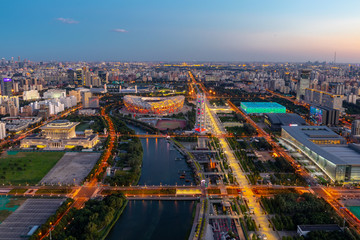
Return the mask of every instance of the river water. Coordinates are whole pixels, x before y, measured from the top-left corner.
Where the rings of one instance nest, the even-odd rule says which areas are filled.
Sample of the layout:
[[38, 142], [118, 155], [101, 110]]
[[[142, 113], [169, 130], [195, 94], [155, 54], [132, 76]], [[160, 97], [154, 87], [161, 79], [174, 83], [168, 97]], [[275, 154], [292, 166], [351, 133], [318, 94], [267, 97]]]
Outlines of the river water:
[[[135, 239], [154, 240], [166, 240], [170, 239], [177, 240], [183, 240], [187, 238], [190, 232], [192, 225], [192, 216], [195, 206], [195, 201], [137, 201], [131, 200], [107, 238], [109, 240], [131, 240]], [[149, 138], [147, 139], [141, 139], [143, 150], [143, 160], [142, 171], [139, 185], [176, 185], [188, 185], [193, 183], [191, 170], [187, 165], [182, 155], [166, 140], [162, 138], [157, 139]], [[130, 126], [138, 134], [146, 134], [143, 130]], [[184, 174], [185, 178], [179, 179]]]

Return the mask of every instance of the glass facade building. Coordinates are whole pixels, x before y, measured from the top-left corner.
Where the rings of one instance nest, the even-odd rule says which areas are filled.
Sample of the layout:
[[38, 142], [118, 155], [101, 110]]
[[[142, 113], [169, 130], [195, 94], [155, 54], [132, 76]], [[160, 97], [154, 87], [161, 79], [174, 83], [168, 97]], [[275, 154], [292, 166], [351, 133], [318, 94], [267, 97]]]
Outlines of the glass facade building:
[[306, 156], [334, 181], [360, 181], [360, 146], [354, 144], [346, 145], [346, 140], [328, 128], [327, 127], [311, 126], [293, 126], [295, 127], [283, 126], [281, 134], [282, 139], [297, 149]]
[[240, 108], [247, 114], [256, 114], [275, 113], [286, 113], [286, 107], [283, 106], [275, 102], [241, 102]]

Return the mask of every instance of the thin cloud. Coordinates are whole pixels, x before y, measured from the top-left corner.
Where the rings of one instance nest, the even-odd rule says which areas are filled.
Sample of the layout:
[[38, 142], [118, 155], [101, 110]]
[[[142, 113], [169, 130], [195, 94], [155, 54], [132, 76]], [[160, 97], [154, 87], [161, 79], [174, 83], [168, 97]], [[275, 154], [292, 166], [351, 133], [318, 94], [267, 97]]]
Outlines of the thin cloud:
[[127, 30], [123, 29], [114, 29], [110, 31], [114, 32], [123, 33], [129, 32]]
[[77, 24], [80, 22], [73, 19], [69, 18], [65, 18], [59, 17], [61, 18], [56, 18], [56, 20], [66, 24]]

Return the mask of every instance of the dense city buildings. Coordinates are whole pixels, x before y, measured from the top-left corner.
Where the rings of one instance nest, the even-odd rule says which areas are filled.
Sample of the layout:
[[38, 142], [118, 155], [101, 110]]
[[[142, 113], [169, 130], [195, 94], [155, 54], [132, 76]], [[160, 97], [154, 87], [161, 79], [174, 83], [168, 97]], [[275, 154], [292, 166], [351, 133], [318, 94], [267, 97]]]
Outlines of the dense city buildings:
[[[357, 129], [360, 68], [355, 65], [324, 63], [237, 63], [91, 62], [25, 62], [21, 64], [27, 68], [19, 68], [16, 62], [5, 62], [0, 67], [1, 75], [12, 79], [12, 96], [0, 95], [0, 112], [5, 130], [3, 147], [9, 144], [13, 148], [8, 152], [35, 153], [64, 153], [70, 156], [86, 154], [97, 154], [111, 161], [94, 160], [91, 166], [88, 158], [84, 157], [75, 164], [77, 157], [69, 157], [63, 165], [69, 168], [93, 169], [86, 184], [73, 186], [83, 192], [79, 196], [74, 190], [72, 195], [79, 206], [85, 206], [81, 196], [102, 198], [108, 193], [101, 189], [104, 185], [110, 192], [123, 185], [126, 191], [136, 184], [140, 175], [149, 176], [148, 182], [155, 177], [146, 173], [152, 166], [162, 172], [168, 165], [167, 174], [176, 180], [166, 182], [174, 188], [158, 190], [160, 181], [150, 190], [161, 194], [165, 192], [174, 199], [193, 197], [201, 209], [209, 205], [209, 214], [200, 212], [195, 214], [194, 229], [191, 236], [195, 236], [198, 229], [205, 231], [198, 222], [201, 218], [210, 220], [206, 234], [221, 240], [221, 235], [211, 229], [230, 216], [232, 221], [223, 228], [230, 227], [235, 234], [246, 235], [241, 229], [236, 227], [238, 214], [234, 212], [238, 205], [246, 206], [242, 197], [254, 212], [251, 216], [260, 227], [258, 234], [276, 240], [276, 231], [280, 232], [278, 224], [268, 227], [271, 216], [260, 211], [259, 199], [265, 201], [261, 196], [274, 197], [278, 188], [301, 189], [309, 194], [322, 188], [331, 191], [325, 185], [348, 184], [355, 186], [360, 182], [360, 167]], [[62, 173], [58, 164], [49, 172], [52, 184], [61, 182], [55, 179], [71, 175]], [[126, 126], [134, 124], [145, 132], [134, 133]], [[316, 225], [307, 226], [299, 222], [304, 233]], [[294, 235], [298, 226], [293, 226], [289, 232]], [[214, 209], [229, 211], [227, 215], [222, 214]], [[143, 148], [139, 138], [146, 143], [148, 147]], [[201, 198], [207, 194], [216, 200]], [[178, 169], [173, 163], [184, 164]], [[163, 161], [160, 167], [156, 165], [158, 160]], [[150, 167], [146, 157], [152, 158]], [[175, 186], [183, 183], [182, 190]], [[143, 197], [151, 197], [142, 191]], [[164, 174], [157, 174], [160, 180]], [[51, 177], [57, 172], [58, 178]], [[139, 198], [136, 192], [133, 198]], [[102, 171], [107, 168], [107, 175]]]

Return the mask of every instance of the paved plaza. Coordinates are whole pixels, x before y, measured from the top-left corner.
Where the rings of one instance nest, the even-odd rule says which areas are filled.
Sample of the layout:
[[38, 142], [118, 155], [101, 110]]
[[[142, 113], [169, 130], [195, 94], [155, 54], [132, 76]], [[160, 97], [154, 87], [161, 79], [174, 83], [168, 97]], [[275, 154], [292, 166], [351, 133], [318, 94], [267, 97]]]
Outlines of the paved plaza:
[[47, 174], [39, 183], [52, 184], [80, 184], [83, 180], [89, 173], [99, 158], [102, 153], [95, 153], [73, 152], [67, 152], [57, 163]]

